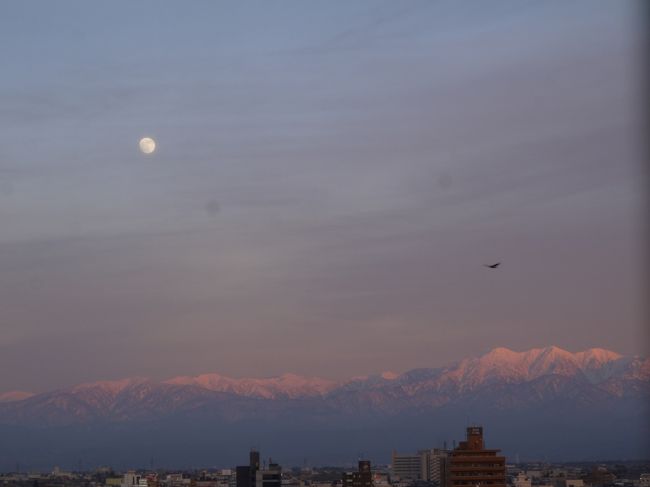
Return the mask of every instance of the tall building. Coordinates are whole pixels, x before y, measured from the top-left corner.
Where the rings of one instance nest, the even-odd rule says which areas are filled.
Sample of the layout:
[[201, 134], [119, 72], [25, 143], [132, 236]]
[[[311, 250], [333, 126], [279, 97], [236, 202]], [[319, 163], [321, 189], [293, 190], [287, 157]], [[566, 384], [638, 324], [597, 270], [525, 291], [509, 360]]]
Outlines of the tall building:
[[429, 450], [423, 450], [419, 452], [421, 460], [421, 472], [422, 480], [425, 480], [441, 486], [445, 484], [448, 451], [441, 449], [431, 449]]
[[467, 427], [467, 440], [460, 442], [459, 446], [450, 452], [447, 482], [447, 487], [477, 486], [506, 487], [506, 476], [505, 457], [496, 455], [501, 451], [497, 449], [485, 449], [483, 435], [483, 428], [479, 426]]
[[258, 450], [252, 449], [249, 454], [249, 464], [244, 466], [236, 466], [236, 487], [256, 487], [257, 479], [257, 473], [260, 468], [260, 456]]
[[360, 460], [358, 463], [358, 471], [354, 472], [345, 472], [342, 477], [342, 487], [373, 487], [371, 465], [370, 461], [364, 460]]
[[249, 453], [249, 466], [256, 471], [259, 470], [260, 466], [260, 452], [254, 449], [251, 449]]

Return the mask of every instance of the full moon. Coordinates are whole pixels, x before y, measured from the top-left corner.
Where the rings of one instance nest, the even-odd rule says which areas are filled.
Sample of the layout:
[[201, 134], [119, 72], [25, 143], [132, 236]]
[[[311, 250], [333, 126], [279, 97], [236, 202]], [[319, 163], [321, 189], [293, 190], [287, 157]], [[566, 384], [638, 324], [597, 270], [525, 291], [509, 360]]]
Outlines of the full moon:
[[145, 154], [150, 154], [154, 152], [156, 147], [156, 143], [153, 139], [148, 137], [143, 137], [139, 142], [139, 147], [141, 151]]

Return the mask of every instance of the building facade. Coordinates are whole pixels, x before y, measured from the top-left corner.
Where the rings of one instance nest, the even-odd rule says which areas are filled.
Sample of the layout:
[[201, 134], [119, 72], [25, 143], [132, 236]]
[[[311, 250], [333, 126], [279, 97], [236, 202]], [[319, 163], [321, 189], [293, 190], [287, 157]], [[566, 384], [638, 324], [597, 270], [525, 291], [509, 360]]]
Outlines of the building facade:
[[447, 451], [439, 449], [430, 449], [428, 450], [421, 450], [416, 454], [399, 454], [393, 450], [392, 456], [391, 471], [391, 476], [394, 480], [405, 481], [412, 481], [421, 480], [436, 483], [443, 486], [445, 478]]
[[269, 460], [268, 468], [257, 470], [256, 475], [256, 480], [255, 487], [281, 487], [282, 481], [282, 470], [279, 464], [274, 463]]
[[506, 476], [505, 457], [498, 455], [499, 449], [485, 449], [483, 435], [483, 428], [479, 426], [467, 427], [467, 436], [466, 441], [462, 441], [459, 446], [450, 452], [447, 480], [447, 487], [481, 487], [485, 486], [496, 487], [506, 487]]
[[448, 453], [446, 450], [438, 449], [432, 449], [428, 450], [420, 451], [422, 479], [442, 486], [446, 484], [447, 470], [447, 461]]
[[260, 455], [258, 451], [253, 449], [249, 454], [249, 464], [244, 466], [236, 466], [236, 487], [280, 487], [281, 479], [281, 468], [276, 464], [271, 464], [269, 470], [260, 470]]
[[396, 480], [417, 480], [421, 479], [422, 469], [422, 464], [420, 455], [403, 454], [399, 454], [395, 451], [393, 451], [391, 461], [391, 479]]

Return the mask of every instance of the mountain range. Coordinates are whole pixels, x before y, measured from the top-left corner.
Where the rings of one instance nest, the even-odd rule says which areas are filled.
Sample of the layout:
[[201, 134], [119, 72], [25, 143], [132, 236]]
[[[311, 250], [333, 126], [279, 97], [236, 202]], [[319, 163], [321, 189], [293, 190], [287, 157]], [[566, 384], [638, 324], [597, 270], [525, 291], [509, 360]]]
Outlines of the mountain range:
[[0, 461], [12, 467], [17, 463], [47, 467], [80, 459], [90, 464], [110, 463], [119, 466], [139, 466], [156, 460], [168, 466], [211, 465], [243, 459], [252, 445], [261, 447], [277, 459], [302, 465], [306, 458], [320, 464], [351, 462], [361, 454], [387, 464], [392, 449], [405, 450], [444, 446], [462, 438], [466, 424], [479, 422], [485, 427], [488, 444], [524, 458], [591, 459], [647, 458], [649, 432], [647, 417], [650, 394], [650, 358], [625, 356], [599, 348], [573, 353], [554, 346], [519, 352], [499, 347], [479, 357], [464, 359], [445, 367], [416, 369], [400, 374], [389, 372], [339, 381], [289, 374], [263, 379], [236, 379], [214, 373], [155, 381], [141, 377], [82, 384], [38, 394], [15, 390], [0, 395]]

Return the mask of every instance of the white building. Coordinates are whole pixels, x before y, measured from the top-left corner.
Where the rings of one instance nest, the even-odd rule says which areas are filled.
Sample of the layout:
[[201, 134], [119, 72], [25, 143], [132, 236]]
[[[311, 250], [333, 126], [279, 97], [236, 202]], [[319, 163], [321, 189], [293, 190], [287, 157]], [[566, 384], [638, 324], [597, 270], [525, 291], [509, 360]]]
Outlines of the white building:
[[391, 473], [395, 481], [396, 480], [417, 480], [421, 479], [421, 460], [420, 455], [404, 454], [398, 454], [395, 450], [392, 453]]
[[138, 474], [132, 471], [125, 473], [122, 480], [121, 487], [147, 487], [148, 485], [147, 479]]
[[442, 485], [444, 481], [447, 451], [438, 449], [430, 449], [426, 450], [421, 450], [416, 454], [399, 454], [394, 450], [392, 454], [391, 474], [395, 480], [422, 480], [436, 482]]
[[514, 487], [532, 487], [532, 482], [531, 478], [527, 476], [524, 472], [520, 472], [514, 480]]
[[434, 482], [436, 482], [441, 486], [446, 482], [445, 478], [446, 474], [447, 451], [439, 449], [422, 450], [419, 453], [422, 459], [422, 466], [423, 480]]

